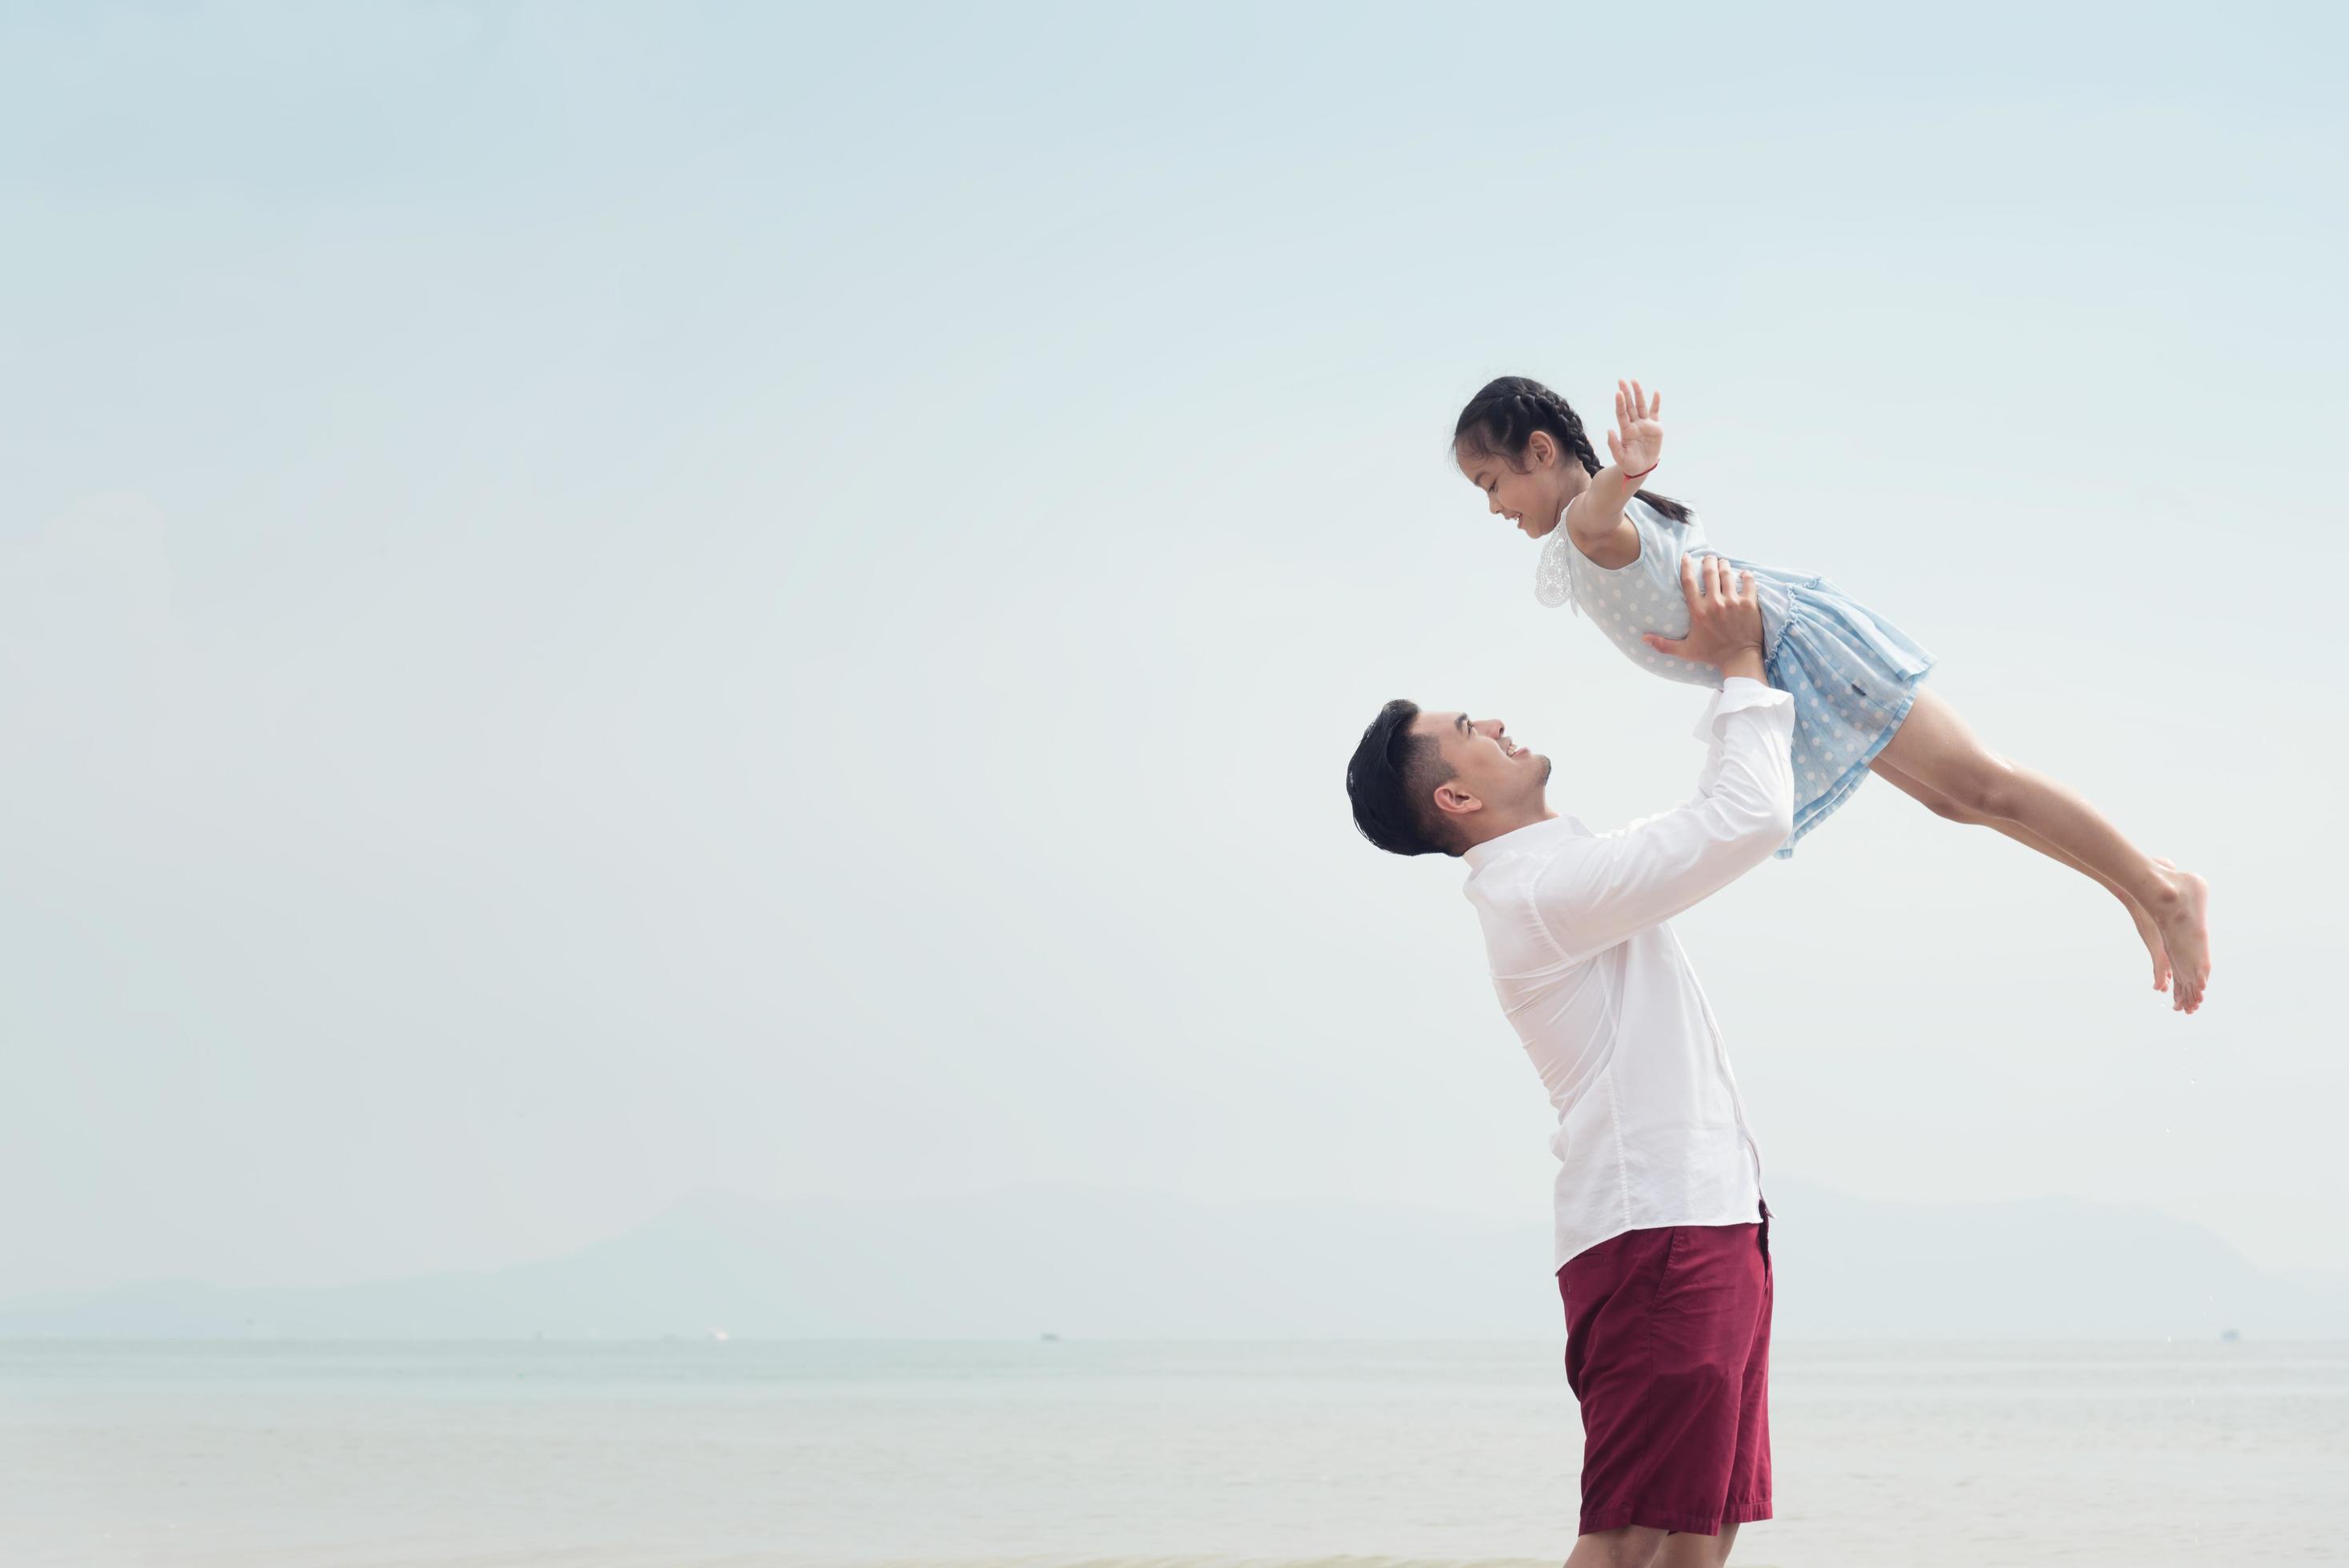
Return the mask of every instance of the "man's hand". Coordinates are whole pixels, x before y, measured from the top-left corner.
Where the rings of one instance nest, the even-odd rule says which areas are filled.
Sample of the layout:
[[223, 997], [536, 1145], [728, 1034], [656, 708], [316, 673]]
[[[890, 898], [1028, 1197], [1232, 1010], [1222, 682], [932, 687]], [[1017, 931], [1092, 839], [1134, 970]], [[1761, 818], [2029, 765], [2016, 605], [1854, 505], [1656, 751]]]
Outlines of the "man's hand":
[[1751, 573], [1734, 573], [1717, 556], [1683, 556], [1681, 564], [1682, 585], [1690, 614], [1690, 630], [1684, 638], [1674, 640], [1646, 633], [1643, 641], [1659, 652], [1715, 666], [1724, 677], [1738, 676], [1764, 681], [1763, 659], [1763, 622]]

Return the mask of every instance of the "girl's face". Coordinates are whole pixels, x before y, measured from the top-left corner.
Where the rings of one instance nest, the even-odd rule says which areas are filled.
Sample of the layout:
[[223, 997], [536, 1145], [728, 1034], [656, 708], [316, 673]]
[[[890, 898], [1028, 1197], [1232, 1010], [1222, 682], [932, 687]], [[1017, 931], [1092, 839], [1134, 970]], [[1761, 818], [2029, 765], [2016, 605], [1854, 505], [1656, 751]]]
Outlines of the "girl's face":
[[1562, 462], [1563, 449], [1549, 433], [1537, 430], [1529, 438], [1522, 471], [1504, 457], [1455, 449], [1455, 460], [1464, 476], [1487, 497], [1490, 512], [1507, 518], [1530, 539], [1541, 539], [1556, 528], [1567, 505], [1589, 481], [1578, 463]]

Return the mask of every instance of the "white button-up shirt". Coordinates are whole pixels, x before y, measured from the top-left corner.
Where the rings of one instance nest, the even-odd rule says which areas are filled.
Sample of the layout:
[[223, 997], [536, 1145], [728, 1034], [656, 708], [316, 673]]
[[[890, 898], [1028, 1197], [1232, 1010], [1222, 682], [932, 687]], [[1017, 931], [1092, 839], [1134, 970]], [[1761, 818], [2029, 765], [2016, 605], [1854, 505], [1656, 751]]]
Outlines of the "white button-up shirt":
[[1736, 1224], [1759, 1219], [1761, 1164], [1718, 1026], [1682, 948], [1665, 922], [1768, 859], [1792, 830], [1791, 697], [1762, 683], [1737, 676], [1725, 681], [1695, 731], [1711, 747], [1695, 797], [1682, 806], [1599, 836], [1568, 815], [1531, 824], [1468, 849], [1465, 892], [1483, 923], [1495, 988], [1559, 1116], [1551, 1148], [1560, 1162], [1555, 1187], [1555, 1266], [1624, 1231], [1682, 1224]]

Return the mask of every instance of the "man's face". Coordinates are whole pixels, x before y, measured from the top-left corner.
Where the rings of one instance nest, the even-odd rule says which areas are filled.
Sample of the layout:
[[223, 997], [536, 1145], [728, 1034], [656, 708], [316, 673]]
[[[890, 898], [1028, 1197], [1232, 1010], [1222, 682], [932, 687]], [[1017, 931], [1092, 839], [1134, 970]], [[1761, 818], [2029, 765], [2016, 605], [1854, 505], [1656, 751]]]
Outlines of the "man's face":
[[1491, 835], [1485, 830], [1505, 820], [1510, 827], [1524, 825], [1519, 819], [1539, 814], [1552, 763], [1547, 757], [1521, 747], [1507, 735], [1505, 720], [1493, 717], [1475, 718], [1463, 712], [1423, 712], [1412, 722], [1413, 734], [1434, 738], [1454, 775], [1433, 791], [1439, 812], [1475, 841]]

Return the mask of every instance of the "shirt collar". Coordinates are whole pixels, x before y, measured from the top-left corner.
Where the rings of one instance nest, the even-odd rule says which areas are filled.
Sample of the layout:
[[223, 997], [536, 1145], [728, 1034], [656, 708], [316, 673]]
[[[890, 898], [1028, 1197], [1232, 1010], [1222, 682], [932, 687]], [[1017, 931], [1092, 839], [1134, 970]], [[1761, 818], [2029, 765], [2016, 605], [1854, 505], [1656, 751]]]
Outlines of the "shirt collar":
[[1557, 818], [1536, 821], [1472, 846], [1464, 851], [1463, 858], [1474, 874], [1502, 857], [1520, 851], [1553, 836], [1589, 836], [1590, 830], [1576, 818], [1562, 813]]

